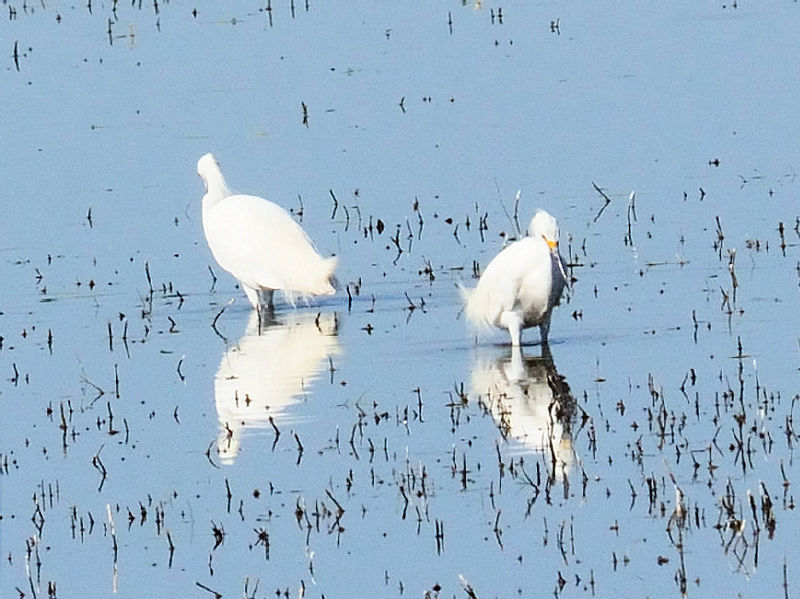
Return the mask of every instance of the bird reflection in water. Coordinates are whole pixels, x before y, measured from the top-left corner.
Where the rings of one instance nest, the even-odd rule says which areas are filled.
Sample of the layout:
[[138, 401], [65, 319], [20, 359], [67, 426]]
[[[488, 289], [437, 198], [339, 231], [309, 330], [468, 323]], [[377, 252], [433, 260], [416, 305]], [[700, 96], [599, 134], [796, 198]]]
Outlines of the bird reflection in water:
[[472, 373], [472, 390], [483, 408], [491, 414], [500, 433], [505, 440], [517, 444], [520, 453], [541, 453], [547, 465], [548, 485], [561, 481], [567, 483], [567, 475], [578, 460], [573, 447], [573, 425], [578, 407], [565, 378], [557, 372], [548, 348], [543, 346], [541, 357], [524, 357], [519, 346], [512, 346], [510, 356], [499, 358], [487, 354], [479, 355]]
[[333, 313], [322, 314], [294, 312], [259, 325], [259, 314], [253, 310], [244, 334], [236, 344], [229, 346], [222, 358], [215, 380], [215, 398], [220, 426], [220, 434], [217, 442], [219, 455], [223, 463], [231, 464], [237, 457], [245, 430], [271, 428], [286, 417], [286, 411], [308, 394], [313, 384], [329, 366], [329, 357], [340, 352], [337, 335], [337, 316]]

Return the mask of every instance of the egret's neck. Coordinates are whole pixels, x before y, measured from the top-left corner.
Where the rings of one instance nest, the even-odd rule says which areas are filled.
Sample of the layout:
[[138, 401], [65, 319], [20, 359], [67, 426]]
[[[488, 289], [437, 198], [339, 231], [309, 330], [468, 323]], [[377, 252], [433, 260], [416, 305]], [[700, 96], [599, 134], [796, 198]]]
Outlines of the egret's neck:
[[231, 195], [231, 193], [221, 172], [217, 171], [217, 172], [209, 174], [205, 181], [207, 186], [207, 192], [203, 198], [203, 208], [209, 208], [223, 199]]

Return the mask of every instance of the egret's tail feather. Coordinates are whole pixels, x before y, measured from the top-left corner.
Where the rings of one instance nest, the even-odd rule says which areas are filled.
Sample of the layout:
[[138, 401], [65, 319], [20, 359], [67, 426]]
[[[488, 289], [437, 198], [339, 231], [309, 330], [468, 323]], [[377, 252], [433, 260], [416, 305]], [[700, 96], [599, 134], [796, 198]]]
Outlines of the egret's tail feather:
[[469, 322], [476, 328], [480, 330], [486, 329], [490, 324], [486, 317], [486, 309], [488, 299], [485, 292], [479, 287], [472, 289], [466, 288], [460, 281], [458, 284], [459, 292], [465, 307], [464, 311]]
[[321, 295], [332, 295], [336, 293], [337, 280], [334, 274], [338, 261], [337, 257], [324, 258], [318, 257], [314, 264], [306, 264], [296, 269], [294, 276], [281, 287], [277, 287], [283, 292], [284, 299], [294, 306], [298, 298], [308, 298]]

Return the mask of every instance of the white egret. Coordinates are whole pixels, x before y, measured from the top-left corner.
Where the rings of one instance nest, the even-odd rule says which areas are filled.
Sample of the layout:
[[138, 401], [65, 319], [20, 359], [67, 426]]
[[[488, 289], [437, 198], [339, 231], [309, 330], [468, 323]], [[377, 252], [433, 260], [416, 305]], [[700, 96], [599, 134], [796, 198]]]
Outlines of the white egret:
[[198, 160], [197, 171], [204, 183], [206, 192], [202, 200], [202, 220], [205, 236], [216, 261], [239, 281], [253, 307], [259, 311], [263, 306], [271, 310], [274, 290], [280, 290], [292, 305], [298, 296], [307, 296], [333, 294], [335, 281], [333, 274], [338, 258], [322, 258], [301, 226], [281, 207], [263, 198], [251, 195], [232, 194], [213, 155], [208, 152]]
[[469, 290], [462, 287], [462, 293], [466, 302], [466, 315], [473, 324], [482, 329], [492, 325], [509, 330], [512, 345], [517, 346], [520, 342], [522, 329], [539, 325], [542, 345], [547, 345], [552, 309], [558, 304], [567, 279], [565, 264], [558, 251], [559, 229], [555, 218], [543, 210], [538, 210], [531, 221], [528, 236], [511, 244], [500, 252], [488, 265], [480, 278], [476, 288]]

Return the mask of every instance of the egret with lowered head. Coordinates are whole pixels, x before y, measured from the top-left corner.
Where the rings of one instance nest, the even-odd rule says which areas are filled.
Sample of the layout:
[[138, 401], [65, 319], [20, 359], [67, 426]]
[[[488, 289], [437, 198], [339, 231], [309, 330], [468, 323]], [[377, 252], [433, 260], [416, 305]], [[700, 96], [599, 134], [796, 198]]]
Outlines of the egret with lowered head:
[[513, 243], [502, 250], [488, 265], [479, 280], [477, 287], [471, 290], [461, 287], [466, 304], [467, 319], [480, 329], [491, 325], [508, 329], [513, 347], [520, 345], [522, 329], [539, 326], [542, 345], [547, 346], [552, 308], [558, 304], [567, 280], [565, 264], [558, 251], [559, 229], [555, 218], [543, 210], [538, 210], [531, 221], [528, 236]]
[[333, 275], [337, 262], [337, 257], [324, 258], [317, 251], [307, 234], [285, 209], [263, 198], [251, 195], [232, 194], [213, 155], [208, 152], [198, 160], [197, 171], [207, 190], [202, 200], [202, 224], [209, 247], [219, 265], [238, 280], [252, 305], [260, 314], [261, 308], [272, 309], [274, 290], [282, 291], [287, 301], [293, 305], [297, 297], [335, 294], [335, 279]]

